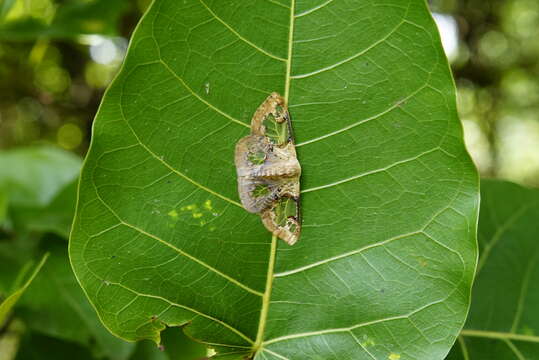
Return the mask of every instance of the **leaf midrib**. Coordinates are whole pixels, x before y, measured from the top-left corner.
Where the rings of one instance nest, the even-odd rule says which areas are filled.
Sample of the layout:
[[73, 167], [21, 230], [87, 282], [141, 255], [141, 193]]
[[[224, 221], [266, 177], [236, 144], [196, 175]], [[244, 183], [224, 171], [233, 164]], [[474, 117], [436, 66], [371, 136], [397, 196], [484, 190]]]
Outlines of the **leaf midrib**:
[[[272, 287], [274, 279], [275, 260], [276, 256], [277, 242], [277, 237], [273, 234], [271, 244], [271, 248], [269, 256], [268, 269], [266, 283], [266, 287], [262, 299], [262, 305], [257, 332], [257, 336], [255, 340], [254, 349], [255, 353], [259, 351], [263, 350], [263, 345], [266, 323], [269, 310]], [[289, 103], [291, 73], [291, 69], [293, 46], [293, 41], [295, 16], [295, 0], [291, 0], [290, 7], [290, 21], [288, 41], [288, 49], [286, 63], [285, 88], [284, 94], [285, 104]]]

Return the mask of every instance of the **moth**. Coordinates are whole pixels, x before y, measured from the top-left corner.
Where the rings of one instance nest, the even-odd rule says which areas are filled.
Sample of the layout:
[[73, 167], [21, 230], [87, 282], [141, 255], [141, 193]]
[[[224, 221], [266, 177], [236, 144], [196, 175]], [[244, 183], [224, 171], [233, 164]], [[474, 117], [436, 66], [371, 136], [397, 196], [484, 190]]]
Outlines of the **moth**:
[[297, 242], [301, 231], [300, 196], [300, 182], [301, 168], [297, 158], [290, 118], [285, 100], [279, 94], [274, 92], [259, 106], [251, 120], [251, 133], [238, 141], [235, 151], [235, 162], [237, 173], [239, 194], [243, 207], [249, 212], [259, 214], [265, 227], [273, 234], [291, 245]]

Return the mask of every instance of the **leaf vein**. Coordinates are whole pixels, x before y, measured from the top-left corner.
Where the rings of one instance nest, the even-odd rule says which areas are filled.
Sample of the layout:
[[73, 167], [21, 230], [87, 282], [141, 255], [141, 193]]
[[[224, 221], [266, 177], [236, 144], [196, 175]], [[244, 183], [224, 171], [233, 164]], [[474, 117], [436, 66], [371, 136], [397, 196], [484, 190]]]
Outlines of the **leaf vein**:
[[96, 195], [104, 206], [108, 208], [111, 213], [125, 226], [130, 228], [136, 231], [141, 234], [154, 239], [166, 246], [174, 250], [185, 257], [195, 262], [220, 276], [232, 283], [245, 290], [249, 292], [258, 296], [264, 296], [261, 292], [255, 290], [235, 279], [218, 270], [210, 265], [200, 260], [177, 247], [170, 243], [162, 239], [157, 236], [147, 232], [123, 220], [101, 197], [96, 188]]
[[313, 76], [333, 69], [349, 62], [363, 55], [374, 48], [383, 43], [391, 36], [404, 24], [404, 20], [402, 20], [390, 31], [383, 37], [377, 41], [367, 47], [358, 53], [353, 55], [338, 62], [324, 67], [308, 73], [300, 74], [291, 76], [292, 79], [301, 79]]
[[513, 322], [511, 329], [511, 332], [516, 332], [524, 309], [524, 304], [527, 294], [529, 287], [530, 279], [534, 268], [537, 264], [538, 254], [539, 256], [539, 251], [538, 250], [530, 261], [525, 272], [523, 279], [516, 310]]
[[513, 343], [512, 341], [508, 339], [505, 339], [503, 340], [510, 349], [515, 355], [518, 360], [526, 360], [526, 359], [523, 355]]
[[146, 150], [154, 159], [162, 163], [166, 167], [174, 173], [178, 175], [185, 180], [189, 182], [203, 190], [220, 198], [223, 200], [242, 208], [242, 205], [235, 201], [201, 184], [187, 176], [173, 167], [169, 164], [162, 158], [156, 154], [143, 143], [125, 116], [123, 112], [123, 108], [121, 108], [122, 117], [129, 128], [142, 148]]
[[274, 55], [253, 43], [244, 37], [240, 34], [226, 22], [217, 15], [203, 0], [199, 0], [199, 1], [213, 17], [223, 25], [241, 40], [256, 50], [262, 53], [267, 56], [283, 62], [287, 60], [285, 59]]
[[440, 147], [435, 147], [435, 148], [425, 151], [415, 156], [395, 162], [387, 166], [369, 171], [341, 180], [331, 183], [300, 191], [303, 193], [306, 193], [315, 191], [335, 186], [367, 176], [386, 171], [396, 166], [408, 163], [409, 162], [414, 161], [420, 158], [433, 152], [441, 150]]
[[190, 88], [180, 76], [175, 73], [163, 59], [159, 59], [159, 62], [192, 94], [199, 100], [213, 110], [234, 122], [245, 127], [250, 128], [250, 125], [246, 124], [245, 123], [234, 118], [213, 105], [199, 95]]
[[185, 257], [193, 261], [206, 268], [212, 272], [222, 277], [230, 282], [247, 291], [258, 296], [264, 295], [260, 291], [255, 290], [224, 273], [223, 273], [210, 265], [184, 251], [170, 243], [158, 237], [120, 219], [125, 226], [130, 228], [144, 235], [153, 239], [174, 250]]
[[349, 130], [360, 125], [379, 118], [389, 113], [395, 109], [400, 107], [403, 103], [411, 99], [427, 86], [427, 84], [425, 84], [401, 100], [397, 102], [383, 111], [376, 114], [372, 116], [358, 121], [354, 123], [344, 127], [340, 129], [329, 133], [322, 136], [305, 141], [296, 145], [296, 147], [302, 146], [322, 140], [329, 137], [336, 135]]
[[497, 230], [488, 243], [486, 244], [481, 257], [477, 266], [476, 277], [483, 267], [486, 261], [489, 256], [491, 251], [505, 233], [517, 220], [523, 216], [528, 209], [535, 205], [535, 202], [522, 206], [519, 210], [515, 211], [513, 215], [506, 220]]
[[415, 314], [420, 312], [429, 307], [440, 303], [446, 301], [448, 297], [453, 293], [451, 292], [448, 296], [442, 299], [431, 302], [426, 304], [403, 315], [399, 315], [391, 317], [384, 318], [357, 324], [349, 327], [328, 329], [302, 333], [287, 335], [269, 340], [263, 343], [266, 345], [269, 345], [275, 343], [292, 339], [306, 337], [322, 335], [335, 333], [346, 332], [350, 332], [356, 329], [363, 327], [385, 322], [399, 320], [407, 319]]
[[298, 18], [312, 13], [323, 8], [333, 2], [335, 0], [329, 0], [321, 4], [310, 9], [300, 13], [294, 16], [296, 18]]
[[481, 330], [465, 329], [461, 331], [461, 335], [467, 337], [477, 337], [484, 338], [497, 339], [501, 340], [508, 339], [519, 341], [525, 341], [535, 343], [539, 343], [539, 336], [531, 335], [524, 335], [512, 333], [491, 331]]
[[195, 309], [181, 304], [176, 303], [168, 299], [161, 296], [142, 293], [131, 288], [121, 283], [117, 282], [110, 282], [109, 280], [108, 284], [120, 287], [130, 292], [131, 292], [137, 296], [157, 299], [165, 302], [172, 306], [181, 308], [192, 312], [198, 315], [218, 323], [222, 325], [227, 328], [241, 337], [245, 340], [252, 344], [253, 340], [236, 328], [229, 324], [219, 319]]
[[273, 351], [268, 349], [265, 349], [263, 350], [274, 356], [280, 359], [285, 360], [291, 360], [287, 358], [282, 355], [279, 354]]
[[295, 269], [274, 274], [274, 277], [284, 277], [326, 264], [345, 258], [355, 255], [359, 254], [372, 248], [382, 246], [391, 242], [397, 240], [420, 234], [423, 232], [421, 231], [417, 231], [403, 234], [372, 244], [368, 245], [352, 251], [329, 258], [307, 265]]

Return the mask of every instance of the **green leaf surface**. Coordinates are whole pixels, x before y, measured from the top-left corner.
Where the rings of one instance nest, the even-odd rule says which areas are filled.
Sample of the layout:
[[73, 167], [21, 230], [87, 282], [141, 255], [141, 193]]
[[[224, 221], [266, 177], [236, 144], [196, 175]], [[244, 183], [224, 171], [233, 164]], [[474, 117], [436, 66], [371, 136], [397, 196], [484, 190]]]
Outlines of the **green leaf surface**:
[[15, 305], [28, 287], [32, 282], [41, 269], [48, 258], [48, 254], [45, 254], [41, 260], [37, 265], [32, 273], [24, 283], [17, 289], [13, 292], [5, 299], [0, 303], [0, 326], [2, 326]]
[[35, 146], [37, 147], [20, 148], [0, 152], [0, 188], [7, 192], [10, 206], [40, 207], [48, 205], [59, 192], [68, 184], [76, 179], [80, 169], [81, 159], [72, 153], [56, 148], [48, 146]]
[[[224, 358], [241, 358], [252, 354], [258, 360], [291, 359], [444, 359], [465, 320], [476, 261], [475, 227], [478, 208], [478, 176], [463, 146], [462, 131], [456, 114], [454, 86], [434, 23], [423, 0], [320, 1], [260, 0], [254, 1], [156, 0], [133, 35], [124, 66], [106, 94], [94, 124], [94, 137], [82, 172], [77, 213], [70, 243], [70, 256], [75, 273], [105, 325], [114, 333], [129, 340], [152, 339], [159, 343], [159, 332], [167, 325], [184, 325], [188, 335], [231, 353]], [[298, 244], [291, 247], [269, 235], [257, 215], [247, 213], [239, 204], [234, 163], [234, 144], [249, 132], [249, 121], [257, 106], [273, 91], [281, 92], [288, 101], [302, 170], [303, 232]]]
[[47, 265], [35, 279], [31, 286], [27, 291], [27, 295], [18, 303], [16, 315], [24, 320], [30, 330], [63, 340], [74, 342], [93, 349], [94, 353], [99, 357], [104, 356], [109, 359], [120, 360], [129, 358], [134, 349], [134, 344], [123, 341], [115, 337], [107, 331], [99, 321], [79, 286], [70, 267], [65, 244], [60, 239], [47, 247], [50, 253], [50, 257]]
[[480, 252], [476, 278], [473, 290], [473, 300], [468, 319], [459, 339], [447, 360], [481, 360], [485, 359], [500, 360], [532, 360], [539, 359], [539, 314], [536, 307], [539, 302], [539, 265], [539, 243], [536, 238], [539, 233], [539, 189], [528, 189], [512, 183], [499, 181], [482, 181], [481, 199], [482, 199], [478, 233]]
[[96, 34], [111, 35], [118, 35], [118, 24], [120, 17], [130, 6], [128, 1], [122, 0], [92, 0], [88, 1], [72, 0], [59, 5], [52, 21], [48, 22], [44, 19], [36, 18], [22, 14], [22, 16], [7, 20], [0, 25], [0, 38], [7, 40], [34, 40], [40, 38], [69, 39], [76, 38], [82, 35], [92, 35]]

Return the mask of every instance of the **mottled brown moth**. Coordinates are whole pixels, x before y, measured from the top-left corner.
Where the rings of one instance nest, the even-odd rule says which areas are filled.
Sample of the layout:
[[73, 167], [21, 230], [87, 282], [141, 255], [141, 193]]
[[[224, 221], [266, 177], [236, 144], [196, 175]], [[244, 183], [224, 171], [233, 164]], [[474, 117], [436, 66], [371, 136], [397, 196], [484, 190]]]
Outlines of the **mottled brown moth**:
[[236, 145], [235, 158], [238, 180], [238, 189], [242, 204], [247, 211], [259, 214], [265, 227], [277, 237], [292, 245], [298, 240], [301, 229], [300, 202], [300, 182], [301, 168], [297, 158], [290, 118], [285, 100], [278, 93], [272, 93], [257, 109], [251, 121], [251, 134], [239, 140]]

